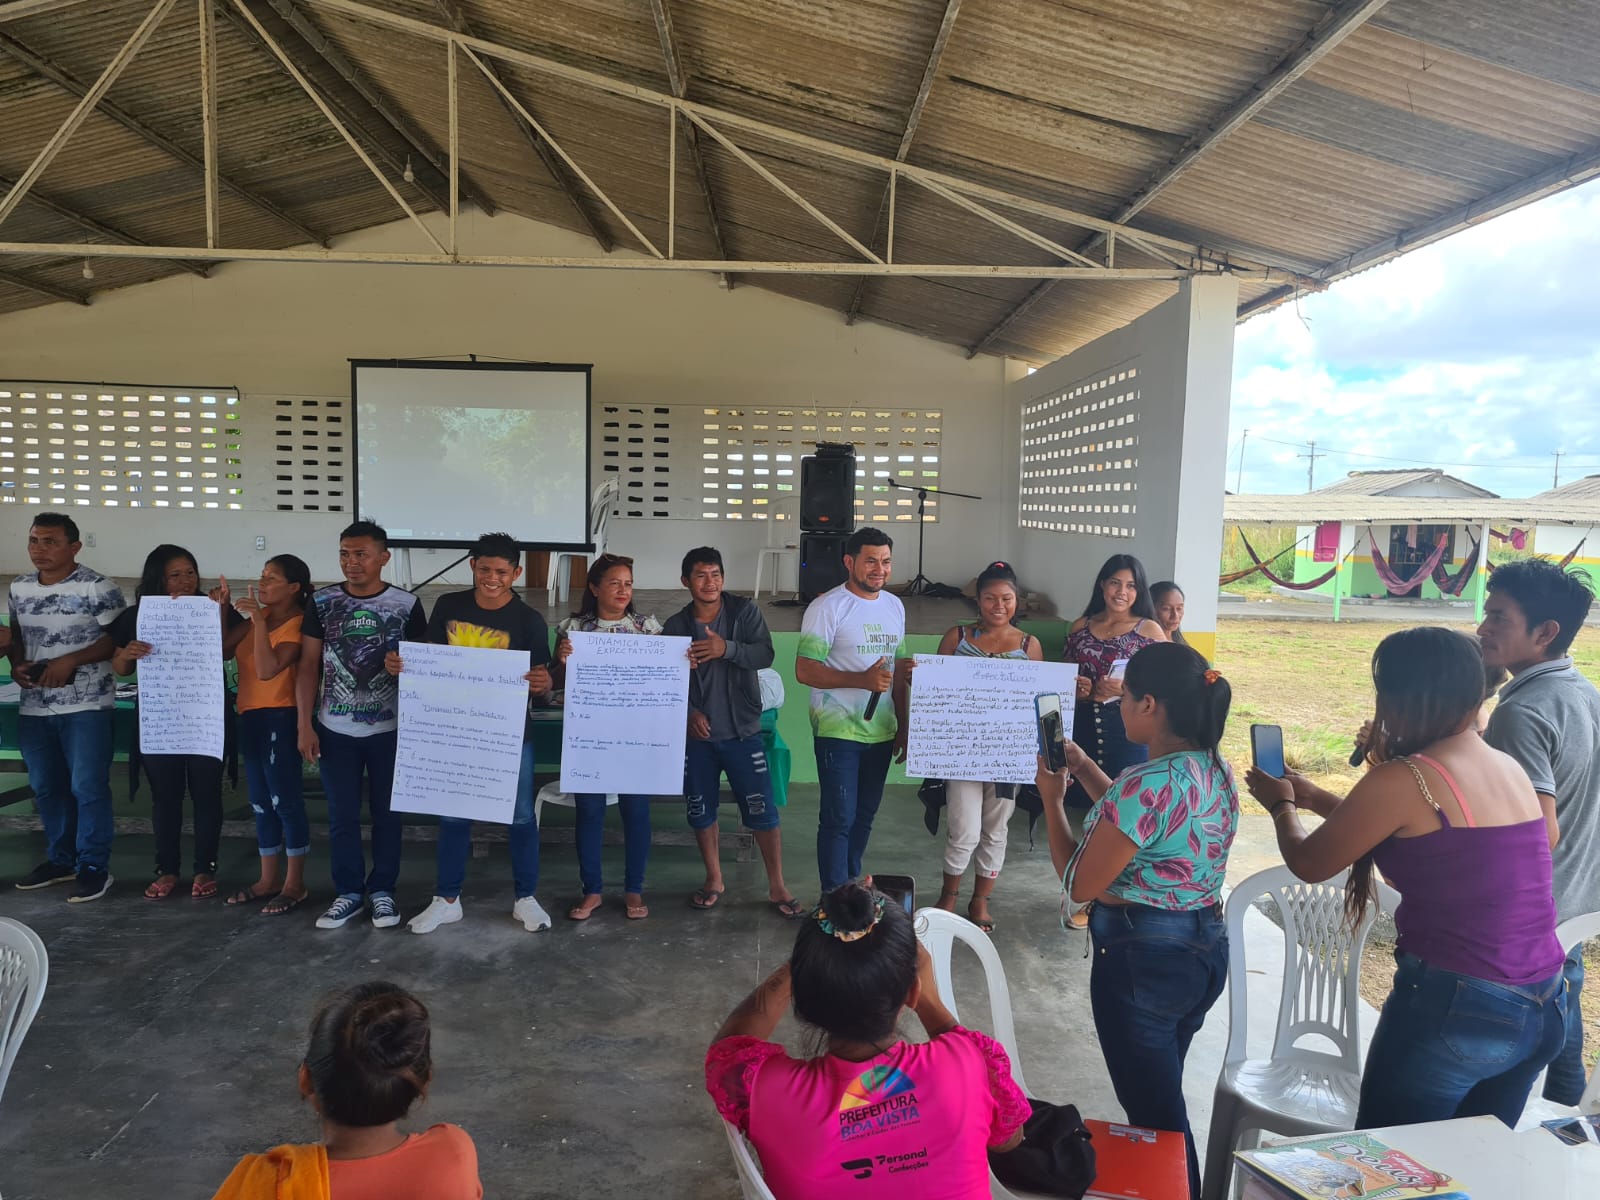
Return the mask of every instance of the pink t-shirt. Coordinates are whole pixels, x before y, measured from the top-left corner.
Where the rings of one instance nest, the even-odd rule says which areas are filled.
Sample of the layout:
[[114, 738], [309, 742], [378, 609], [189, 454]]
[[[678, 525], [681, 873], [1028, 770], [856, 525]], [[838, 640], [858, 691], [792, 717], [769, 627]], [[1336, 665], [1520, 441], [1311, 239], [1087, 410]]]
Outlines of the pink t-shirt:
[[838, 1200], [843, 1184], [855, 1200], [980, 1200], [990, 1195], [987, 1149], [1005, 1144], [1027, 1119], [1031, 1106], [1013, 1080], [1004, 1048], [986, 1035], [957, 1027], [927, 1043], [900, 1042], [872, 1060], [857, 1063], [826, 1055], [812, 1059], [792, 1059], [782, 1046], [751, 1037], [730, 1037], [712, 1044], [706, 1059], [707, 1087], [720, 1113], [749, 1137], [760, 1159], [766, 1183], [779, 1200]]

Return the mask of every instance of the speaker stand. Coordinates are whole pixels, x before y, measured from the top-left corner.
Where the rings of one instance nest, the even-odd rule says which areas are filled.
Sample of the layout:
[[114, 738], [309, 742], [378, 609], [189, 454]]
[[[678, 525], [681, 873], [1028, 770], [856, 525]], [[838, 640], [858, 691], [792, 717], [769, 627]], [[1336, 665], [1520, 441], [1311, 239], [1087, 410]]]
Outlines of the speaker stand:
[[891, 478], [886, 480], [890, 486], [904, 490], [916, 491], [917, 497], [918, 549], [917, 572], [899, 594], [905, 596], [925, 596], [931, 598], [958, 598], [961, 594], [958, 589], [931, 580], [923, 573], [926, 529], [925, 508], [928, 495], [951, 496], [981, 501], [979, 496], [932, 487], [920, 487], [902, 483]]

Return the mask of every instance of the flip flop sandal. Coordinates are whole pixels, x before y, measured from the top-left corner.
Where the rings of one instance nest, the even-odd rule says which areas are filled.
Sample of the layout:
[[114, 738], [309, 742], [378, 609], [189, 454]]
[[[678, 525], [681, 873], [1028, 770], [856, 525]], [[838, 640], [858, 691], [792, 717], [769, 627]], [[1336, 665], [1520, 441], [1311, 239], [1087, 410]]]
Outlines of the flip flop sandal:
[[992, 934], [996, 926], [996, 922], [992, 917], [980, 920], [972, 915], [972, 911], [970, 905], [967, 914], [967, 919], [986, 934]]
[[642, 903], [635, 905], [631, 904], [625, 905], [625, 911], [627, 919], [632, 920], [643, 920], [649, 916], [649, 909], [647, 905]]
[[688, 900], [690, 907], [702, 911], [708, 911], [716, 907], [724, 893], [724, 889], [715, 889], [701, 888], [692, 893]]
[[807, 915], [808, 909], [795, 898], [792, 897], [783, 901], [770, 901], [773, 907], [785, 920], [793, 920], [802, 919]]
[[159, 878], [151, 883], [144, 891], [143, 895], [146, 900], [159, 900], [168, 898], [176, 892], [180, 882], [177, 877], [172, 877], [171, 883], [165, 883]]
[[586, 899], [571, 907], [567, 914], [568, 919], [574, 921], [587, 921], [602, 906], [598, 903], [592, 907], [585, 908]]
[[309, 893], [296, 898], [287, 898], [281, 893], [271, 899], [267, 905], [261, 911], [261, 915], [272, 917], [286, 915], [306, 902], [309, 898]]
[[279, 893], [269, 892], [257, 893], [251, 886], [239, 889], [225, 900], [226, 906], [240, 906], [264, 902], [273, 898]]
[[191, 899], [206, 899], [213, 898], [219, 894], [219, 885], [214, 878], [205, 883], [195, 882], [191, 884], [190, 895]]

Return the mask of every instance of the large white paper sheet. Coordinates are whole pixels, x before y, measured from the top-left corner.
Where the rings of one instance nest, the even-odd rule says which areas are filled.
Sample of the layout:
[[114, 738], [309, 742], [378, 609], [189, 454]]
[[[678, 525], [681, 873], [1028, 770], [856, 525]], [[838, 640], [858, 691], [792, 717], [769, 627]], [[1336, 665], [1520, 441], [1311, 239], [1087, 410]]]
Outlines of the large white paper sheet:
[[402, 641], [399, 650], [405, 666], [399, 677], [398, 741], [391, 805], [394, 810], [511, 824], [514, 814], [528, 699], [528, 652]]
[[198, 755], [222, 759], [224, 754], [224, 684], [220, 611], [217, 603], [203, 596], [183, 597], [150, 596], [139, 602], [135, 637], [153, 648], [138, 664], [140, 750], [145, 755]]
[[681, 637], [605, 634], [570, 632], [573, 651], [566, 664], [565, 711], [560, 783], [564, 792], [669, 795], [682, 793], [684, 771], [690, 639]]
[[1077, 671], [1076, 664], [916, 654], [910, 695], [907, 775], [982, 782], [1032, 783], [1036, 775], [1038, 744], [1034, 697], [1042, 693], [1061, 693], [1064, 713], [1071, 714]]

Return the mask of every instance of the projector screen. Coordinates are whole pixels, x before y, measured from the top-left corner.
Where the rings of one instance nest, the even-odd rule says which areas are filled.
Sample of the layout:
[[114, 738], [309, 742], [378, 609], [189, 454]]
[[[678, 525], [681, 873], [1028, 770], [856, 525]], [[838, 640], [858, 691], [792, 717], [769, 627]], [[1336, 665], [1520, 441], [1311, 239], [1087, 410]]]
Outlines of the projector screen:
[[532, 548], [577, 549], [588, 543], [590, 364], [469, 363], [410, 360], [351, 360], [357, 514], [383, 524], [396, 546], [469, 546], [485, 531], [505, 531]]

